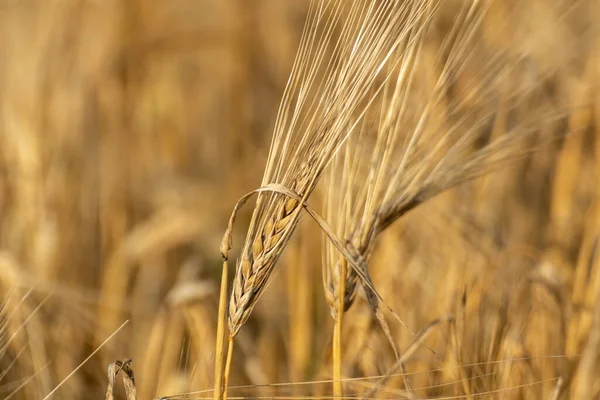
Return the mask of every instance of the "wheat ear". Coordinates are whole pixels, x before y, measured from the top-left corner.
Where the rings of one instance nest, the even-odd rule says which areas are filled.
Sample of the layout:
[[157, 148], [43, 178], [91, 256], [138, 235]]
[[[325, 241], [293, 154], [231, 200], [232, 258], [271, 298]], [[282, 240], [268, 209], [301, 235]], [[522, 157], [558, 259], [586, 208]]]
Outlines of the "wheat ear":
[[[412, 7], [419, 2], [406, 5], [400, 1], [321, 1], [312, 1], [299, 50], [283, 98], [275, 125], [275, 130], [263, 179], [263, 185], [279, 184], [297, 194], [297, 198], [288, 197], [275, 193], [259, 193], [240, 259], [237, 264], [229, 305], [228, 323], [230, 343], [249, 316], [257, 300], [267, 285], [274, 267], [298, 223], [301, 209], [300, 203], [306, 201], [314, 189], [325, 168], [361, 119], [373, 99], [374, 88], [384, 85], [376, 80], [393, 53], [416, 23]], [[231, 227], [237, 211], [246, 198], [235, 207], [221, 250], [225, 256], [231, 245]], [[217, 359], [216, 371], [221, 371], [222, 361], [222, 356]], [[338, 28], [341, 34], [335, 39], [333, 34]], [[223, 381], [225, 385], [228, 378], [227, 367]], [[228, 361], [233, 356], [228, 352]], [[222, 354], [222, 347], [216, 350]]]
[[[514, 91], [506, 91], [499, 77], [520, 80], [518, 64], [504, 53], [494, 53], [478, 40], [479, 29], [488, 11], [487, 4], [467, 3], [453, 17], [454, 22], [436, 46], [429, 28], [439, 4], [431, 2], [429, 10], [403, 52], [398, 52], [396, 61], [389, 63], [391, 79], [387, 80], [385, 88], [364, 117], [361, 132], [349, 138], [326, 175], [325, 186], [327, 191], [325, 213], [337, 236], [343, 239], [357, 260], [368, 261], [378, 236], [406, 213], [444, 191], [480, 176], [523, 156], [540, 123], [549, 118], [561, 118], [567, 113], [529, 108], [544, 80], [543, 75]], [[348, 269], [344, 274], [341, 267], [344, 262], [330, 244], [325, 248], [324, 283], [326, 297], [336, 324], [334, 331], [334, 360], [341, 360], [335, 345], [340, 343], [338, 321], [343, 313], [353, 303], [358, 282], [370, 282], [366, 268], [362, 271], [366, 279], [358, 279], [356, 269]], [[481, 79], [485, 84], [471, 98], [475, 105], [470, 108], [459, 102], [446, 102], [446, 93], [456, 85], [455, 80], [467, 74], [466, 65], [476, 63], [472, 58], [480, 52], [490, 56], [485, 62]], [[389, 341], [390, 333], [380, 313], [379, 299], [369, 287], [367, 298]], [[489, 138], [489, 126], [506, 126], [507, 118], [514, 121], [509, 128]], [[334, 381], [341, 368], [334, 361]], [[435, 61], [432, 68], [426, 64], [431, 59]], [[433, 47], [436, 54], [428, 59]], [[500, 101], [505, 107], [493, 106]]]
[[[350, 1], [313, 1], [299, 50], [279, 112], [262, 185], [279, 184], [297, 194], [304, 203], [309, 198], [325, 168], [356, 127], [388, 77], [384, 66], [389, 63], [393, 54], [403, 45], [420, 22], [419, 16], [425, 13], [425, 2], [419, 1], [362, 0]], [[259, 193], [233, 282], [228, 321], [231, 336], [235, 336], [248, 317], [271, 277], [271, 272], [298, 223], [301, 209], [297, 200], [273, 193]], [[332, 33], [339, 29], [339, 36], [334, 39]]]
[[[230, 336], [234, 337], [249, 316], [255, 304], [267, 285], [276, 263], [297, 225], [301, 209], [300, 204], [309, 198], [325, 168], [357, 125], [387, 78], [384, 67], [392, 56], [405, 42], [420, 21], [419, 16], [426, 12], [425, 2], [385, 0], [365, 1], [312, 1], [302, 40], [277, 118], [274, 135], [262, 184], [280, 184], [297, 194], [300, 199], [287, 198], [273, 193], [261, 193], [258, 197], [234, 279], [229, 307], [228, 323]], [[334, 30], [339, 30], [339, 37], [333, 38]]]

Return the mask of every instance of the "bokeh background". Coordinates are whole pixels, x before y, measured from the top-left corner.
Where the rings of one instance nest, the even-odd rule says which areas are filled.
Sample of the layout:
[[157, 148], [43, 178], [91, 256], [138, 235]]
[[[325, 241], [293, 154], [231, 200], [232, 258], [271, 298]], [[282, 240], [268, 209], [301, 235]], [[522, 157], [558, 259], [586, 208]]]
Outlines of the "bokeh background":
[[[54, 398], [103, 398], [107, 382], [106, 369], [113, 360], [131, 358], [140, 399], [212, 389], [220, 261], [219, 244], [236, 199], [260, 185], [277, 109], [298, 45], [309, 1], [237, 0], [226, 2], [195, 0], [0, 0], [0, 287], [2, 298], [0, 337], [0, 396], [24, 399], [42, 399], [126, 320], [130, 322], [60, 387]], [[447, 313], [457, 317], [453, 324], [440, 324], [406, 366], [404, 379], [397, 375], [388, 386], [390, 395], [477, 397], [478, 392], [493, 398], [549, 398], [562, 377], [562, 398], [591, 398], [598, 395], [597, 359], [600, 342], [600, 264], [597, 254], [600, 214], [599, 179], [600, 171], [600, 99], [596, 87], [600, 73], [596, 1], [494, 1], [483, 25], [493, 46], [524, 55], [552, 71], [534, 107], [548, 107], [566, 99], [575, 106], [538, 129], [555, 138], [502, 170], [444, 194], [407, 215], [382, 237], [371, 264], [375, 287], [410, 328], [389, 319], [398, 345], [406, 349], [416, 332]], [[240, 334], [232, 369], [232, 385], [255, 385], [245, 389], [231, 389], [230, 395], [303, 397], [311, 393], [330, 394], [330, 384], [255, 386], [269, 383], [329, 380], [331, 367], [330, 340], [332, 325], [321, 284], [321, 232], [305, 218], [277, 267], [276, 277]], [[345, 319], [344, 374], [349, 377], [381, 376], [393, 363], [393, 353], [361, 297]], [[252, 204], [248, 205], [237, 222], [233, 253], [239, 252]], [[366, 379], [346, 382], [347, 392], [359, 392], [375, 381]], [[472, 62], [473, 80], [462, 83], [477, 89], [477, 61]], [[510, 41], [516, 31], [527, 33], [528, 43]], [[317, 208], [323, 199], [318, 191], [310, 200]], [[193, 394], [190, 398], [212, 397], [208, 392]]]

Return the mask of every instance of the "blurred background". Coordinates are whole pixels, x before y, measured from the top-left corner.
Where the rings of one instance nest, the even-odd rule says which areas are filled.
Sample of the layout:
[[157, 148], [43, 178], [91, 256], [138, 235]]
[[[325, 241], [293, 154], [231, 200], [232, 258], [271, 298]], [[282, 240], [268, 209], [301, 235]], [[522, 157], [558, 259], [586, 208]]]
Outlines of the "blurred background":
[[[238, 0], [227, 2], [196, 0], [147, 1], [137, 0], [0, 0], [0, 281], [2, 296], [0, 335], [0, 396], [24, 399], [43, 398], [126, 320], [130, 322], [56, 392], [55, 398], [103, 398], [110, 362], [131, 357], [140, 399], [212, 389], [216, 317], [221, 261], [219, 245], [236, 199], [260, 185], [277, 109], [298, 45], [309, 1]], [[595, 88], [600, 72], [596, 23], [600, 14], [595, 1], [494, 1], [483, 25], [493, 46], [517, 51], [552, 70], [535, 107], [548, 107], [565, 99], [576, 106], [538, 129], [558, 138], [496, 173], [450, 191], [407, 215], [382, 237], [371, 264], [374, 285], [410, 328], [389, 320], [401, 350], [413, 342], [415, 333], [446, 313], [457, 317], [454, 324], [441, 324], [388, 387], [398, 389], [395, 395], [472, 397], [485, 392], [488, 398], [549, 398], [562, 377], [562, 398], [594, 398], [600, 390], [596, 369], [600, 339], [600, 264], [595, 250], [600, 229], [599, 177], [600, 173], [600, 99]], [[305, 218], [278, 265], [277, 275], [239, 336], [232, 368], [232, 386], [330, 379], [332, 319], [325, 304], [321, 280], [321, 232]], [[393, 354], [362, 297], [344, 319], [344, 374], [349, 377], [381, 376], [394, 362]], [[306, 396], [310, 393], [330, 393], [330, 384], [231, 389], [230, 396]], [[252, 204], [245, 208], [235, 227], [234, 256], [240, 250]], [[347, 381], [348, 393], [373, 385], [373, 380]], [[512, 43], [508, 32], [527, 32], [528, 43]], [[473, 80], [462, 84], [478, 89], [476, 60], [472, 62]], [[317, 207], [322, 199], [318, 191], [310, 201]], [[209, 391], [188, 398], [213, 397]]]

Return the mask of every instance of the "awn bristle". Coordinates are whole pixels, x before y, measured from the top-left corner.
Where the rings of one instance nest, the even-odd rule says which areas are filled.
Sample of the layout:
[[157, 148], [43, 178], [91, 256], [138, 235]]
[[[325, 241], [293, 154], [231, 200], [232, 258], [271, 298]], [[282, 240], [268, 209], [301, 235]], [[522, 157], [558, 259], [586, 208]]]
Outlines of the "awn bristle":
[[[520, 157], [533, 142], [532, 138], [544, 121], [565, 117], [565, 110], [547, 110], [537, 99], [545, 81], [542, 73], [522, 73], [528, 63], [534, 63], [526, 56], [519, 60], [513, 54], [491, 49], [482, 38], [481, 25], [488, 12], [488, 3], [467, 3], [453, 16], [448, 32], [438, 32], [429, 28], [435, 26], [434, 18], [443, 11], [443, 7], [432, 7], [432, 18], [426, 18], [404, 51], [392, 56], [390, 78], [376, 101], [363, 118], [360, 132], [348, 139], [325, 175], [324, 190], [327, 191], [325, 213], [337, 236], [347, 243], [364, 265], [373, 250], [378, 235], [407, 212], [442, 192], [479, 176]], [[340, 264], [347, 261], [332, 244], [327, 242], [324, 252], [323, 280], [326, 298], [335, 320], [339, 312]], [[347, 268], [345, 278], [344, 311], [353, 304], [358, 283], [372, 285], [366, 267], [361, 271], [367, 279], [359, 279], [355, 268]], [[462, 92], [461, 81], [469, 81], [474, 72], [477, 76], [476, 80], [485, 83], [474, 90], [469, 84]], [[372, 294], [373, 286], [365, 288], [368, 300], [374, 310], [378, 309], [378, 298]], [[538, 65], [536, 71], [546, 71], [546, 66]], [[552, 136], [541, 140], [550, 141]]]
[[[292, 72], [280, 106], [262, 185], [277, 183], [294, 192], [303, 203], [309, 198], [325, 168], [357, 125], [387, 78], [385, 65], [395, 61], [394, 54], [405, 51], [406, 44], [422, 25], [422, 19], [429, 7], [429, 2], [419, 1], [380, 0], [374, 1], [319, 0], [312, 3]], [[250, 314], [256, 302], [268, 283], [274, 266], [297, 225], [302, 205], [299, 201], [277, 193], [259, 193], [233, 283], [228, 322], [231, 336], [235, 336]]]

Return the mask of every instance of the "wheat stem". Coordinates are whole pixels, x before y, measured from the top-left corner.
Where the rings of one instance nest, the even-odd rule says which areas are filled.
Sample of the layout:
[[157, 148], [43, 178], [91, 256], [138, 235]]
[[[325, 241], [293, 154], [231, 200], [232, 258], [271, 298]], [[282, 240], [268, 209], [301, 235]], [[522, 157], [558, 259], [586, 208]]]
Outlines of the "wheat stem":
[[225, 333], [227, 302], [227, 293], [228, 267], [227, 258], [224, 256], [222, 271], [221, 283], [219, 301], [217, 330], [215, 356], [215, 371], [214, 375], [215, 379], [214, 384], [214, 400], [222, 400], [223, 372], [224, 346]]
[[338, 285], [338, 308], [335, 321], [333, 335], [333, 390], [335, 398], [343, 398], [342, 372], [342, 331], [343, 317], [345, 305], [346, 276], [347, 270], [347, 264], [345, 260], [340, 261], [340, 273]]
[[225, 369], [223, 380], [222, 395], [222, 399], [225, 400], [227, 399], [227, 391], [231, 364], [234, 345], [233, 336], [229, 336], [228, 341], [227, 359]]

